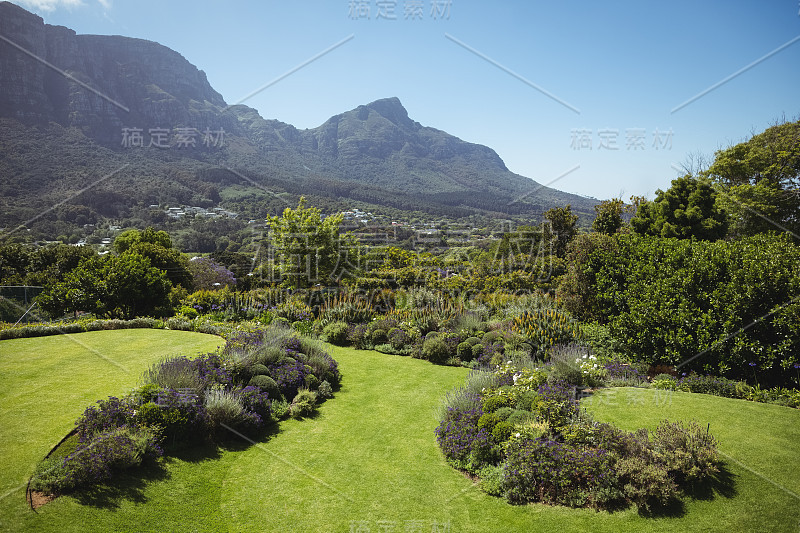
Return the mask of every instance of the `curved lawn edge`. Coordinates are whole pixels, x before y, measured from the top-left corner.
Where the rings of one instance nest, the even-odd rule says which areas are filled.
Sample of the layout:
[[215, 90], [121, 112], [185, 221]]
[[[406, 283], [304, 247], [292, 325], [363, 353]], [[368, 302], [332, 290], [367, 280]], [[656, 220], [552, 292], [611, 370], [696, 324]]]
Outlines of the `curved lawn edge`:
[[[461, 384], [469, 370], [455, 367], [440, 367], [409, 358], [331, 347], [331, 354], [340, 364], [344, 381], [334, 400], [323, 404], [316, 419], [283, 422], [280, 433], [261, 443], [243, 450], [231, 448], [210, 456], [201, 455], [178, 458], [167, 464], [167, 478], [151, 480], [135, 492], [137, 500], [123, 499], [108, 507], [83, 504], [72, 498], [62, 498], [35, 513], [0, 498], [0, 531], [102, 531], [129, 528], [134, 522], [139, 531], [187, 530], [208, 531], [352, 531], [382, 531], [381, 525], [403, 531], [411, 524], [431, 532], [434, 520], [442, 531], [459, 532], [468, 531], [665, 531], [795, 531], [800, 519], [800, 507], [795, 499], [736, 463], [731, 465], [738, 493], [709, 500], [688, 500], [682, 515], [643, 518], [634, 509], [616, 513], [535, 505], [516, 507], [481, 492], [471, 481], [450, 467], [439, 452], [433, 431], [437, 422], [433, 410], [449, 388]], [[800, 450], [795, 428], [800, 428], [793, 409], [702, 395], [674, 393], [672, 413], [652, 400], [653, 389], [634, 389], [630, 400], [621, 394], [630, 389], [610, 389], [620, 395], [615, 402], [604, 400], [591, 407], [597, 419], [612, 421], [626, 429], [654, 426], [662, 418], [677, 419], [679, 412], [715, 414], [716, 402], [735, 402], [720, 409], [726, 417], [747, 406], [752, 409], [736, 419], [759, 420], [758, 424], [727, 428], [721, 449], [744, 464], [754, 464], [738, 453], [754, 441], [764, 441], [751, 452], [763, 456], [763, 465], [778, 462], [775, 452], [789, 440], [785, 453], [795, 458]], [[776, 431], [750, 436], [745, 433], [772, 425]], [[728, 443], [743, 441], [742, 447], [728, 448]]]
[[37, 463], [74, 427], [74, 422], [86, 408], [111, 395], [122, 395], [134, 387], [142, 373], [149, 365], [165, 357], [180, 355], [194, 355], [215, 350], [223, 341], [219, 337], [201, 333], [147, 329], [125, 329], [0, 341], [0, 374], [5, 379], [0, 394], [0, 411], [3, 415], [3, 422], [0, 426], [0, 494], [23, 488]]

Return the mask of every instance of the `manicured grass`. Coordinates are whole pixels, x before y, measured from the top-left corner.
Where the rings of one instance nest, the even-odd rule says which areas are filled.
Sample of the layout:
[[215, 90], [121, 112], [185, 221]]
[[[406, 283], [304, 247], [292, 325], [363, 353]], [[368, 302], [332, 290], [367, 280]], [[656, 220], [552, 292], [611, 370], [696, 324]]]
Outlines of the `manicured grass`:
[[[756, 471], [795, 493], [800, 480], [792, 460], [798, 456], [800, 411], [720, 398], [675, 393], [663, 402], [653, 402], [653, 390], [620, 389], [603, 392], [586, 404], [598, 417], [631, 429], [640, 426], [653, 427], [662, 418], [710, 420], [712, 432], [719, 437], [721, 450], [747, 467], [729, 461], [734, 490], [687, 500], [684, 507], [656, 517], [644, 518], [634, 509], [613, 513], [535, 505], [515, 507], [483, 493], [445, 462], [438, 449], [433, 432], [437, 423], [433, 410], [445, 392], [464, 381], [465, 369], [434, 366], [419, 360], [340, 348], [331, 349], [343, 373], [343, 386], [334, 399], [323, 404], [316, 419], [281, 422], [280, 431], [254, 446], [244, 442], [219, 451], [206, 448], [169, 460], [163, 468], [152, 468], [142, 475], [127, 476], [117, 484], [82, 498], [63, 497], [33, 513], [25, 508], [21, 490], [0, 501], [0, 529], [20, 531], [357, 531], [384, 531], [383, 525], [401, 532], [414, 523], [426, 532], [448, 524], [450, 532], [482, 531], [798, 531], [800, 501], [749, 470]], [[97, 393], [73, 408], [79, 410], [104, 395]], [[50, 377], [31, 377], [44, 386]], [[32, 470], [36, 457], [21, 470]], [[56, 416], [43, 410], [38, 416]], [[9, 449], [3, 440], [0, 449]]]
[[[74, 427], [74, 422], [86, 407], [107, 396], [124, 394], [137, 384], [141, 374], [150, 364], [165, 356], [188, 355], [212, 351], [224, 341], [214, 336], [187, 332], [141, 329], [102, 331], [58, 336], [0, 341], [0, 456], [0, 497], [4, 496], [2, 503], [9, 499], [18, 499], [25, 491], [18, 486], [26, 483], [36, 464], [60, 439]], [[0, 526], [5, 515], [0, 512]]]

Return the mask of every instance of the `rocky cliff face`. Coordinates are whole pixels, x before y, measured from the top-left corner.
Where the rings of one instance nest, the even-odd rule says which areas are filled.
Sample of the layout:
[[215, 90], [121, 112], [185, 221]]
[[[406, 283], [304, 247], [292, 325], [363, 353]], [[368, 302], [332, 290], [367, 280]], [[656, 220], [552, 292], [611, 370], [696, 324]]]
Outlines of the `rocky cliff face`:
[[[549, 207], [570, 203], [576, 211], [588, 212], [594, 202], [547, 188], [509, 171], [493, 149], [467, 142], [412, 120], [398, 98], [384, 98], [332, 117], [315, 129], [299, 130], [289, 124], [262, 118], [256, 110], [243, 105], [227, 106], [221, 95], [211, 87], [205, 75], [178, 53], [155, 42], [119, 36], [78, 35], [68, 28], [44, 24], [42, 18], [8, 2], [0, 2], [0, 156], [0, 175], [13, 176], [7, 183], [0, 182], [0, 196], [15, 197], [20, 206], [36, 204], [46, 193], [63, 198], [53, 190], [77, 190], [85, 180], [83, 174], [90, 158], [92, 168], [108, 172], [128, 162], [127, 191], [120, 198], [118, 204], [194, 202], [194, 194], [211, 186], [225, 188], [235, 174], [219, 168], [235, 168], [249, 175], [257, 185], [269, 184], [297, 194], [317, 194], [343, 201], [357, 200], [409, 210], [424, 209], [464, 216], [476, 210], [505, 214], [540, 213]], [[173, 148], [178, 127], [225, 132], [224, 145], [200, 147], [168, 149], [148, 145], [155, 127], [169, 130], [169, 147]], [[144, 146], [122, 146], [123, 128], [141, 128]], [[176, 186], [174, 194], [164, 193], [168, 183]], [[69, 176], [58, 188], [56, 175]]]
[[218, 128], [226, 125], [232, 130], [236, 124], [235, 118], [220, 113], [226, 104], [220, 94], [211, 87], [204, 74], [176, 52], [157, 43], [144, 40], [117, 36], [79, 35], [67, 28], [45, 24], [41, 18], [11, 3], [3, 2], [0, 6], [0, 80], [0, 116], [12, 117], [28, 124], [55, 122], [66, 127], [78, 127], [88, 136], [104, 144], [118, 143], [122, 126], [143, 128], [172, 127]]

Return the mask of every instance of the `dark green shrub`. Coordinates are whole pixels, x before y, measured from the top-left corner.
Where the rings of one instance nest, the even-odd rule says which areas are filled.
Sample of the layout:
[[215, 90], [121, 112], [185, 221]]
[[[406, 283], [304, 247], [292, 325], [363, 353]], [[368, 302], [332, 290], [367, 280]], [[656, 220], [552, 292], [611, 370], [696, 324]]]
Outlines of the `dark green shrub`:
[[516, 409], [521, 410], [533, 412], [535, 408], [536, 403], [538, 402], [539, 396], [538, 392], [531, 390], [524, 392], [518, 396], [515, 405]]
[[507, 421], [499, 421], [494, 427], [492, 431], [492, 435], [497, 443], [502, 443], [509, 439], [514, 429], [514, 425]]
[[270, 399], [280, 399], [282, 396], [279, 388], [276, 382], [270, 377], [266, 375], [256, 375], [251, 378], [247, 385], [259, 387], [262, 391], [267, 392]]
[[348, 326], [345, 322], [333, 322], [324, 327], [323, 331], [323, 335], [326, 341], [337, 346], [343, 346], [347, 344]]
[[477, 422], [477, 426], [479, 429], [483, 429], [490, 433], [491, 433], [495, 426], [501, 421], [496, 414], [490, 412], [486, 412], [481, 415]]
[[388, 341], [395, 350], [402, 350], [411, 344], [413, 340], [407, 332], [400, 328], [396, 327], [390, 329], [387, 334]]
[[306, 389], [300, 389], [291, 404], [290, 411], [292, 418], [300, 419], [312, 415], [316, 408], [317, 394]]
[[261, 364], [255, 364], [249, 368], [251, 376], [262, 375], [269, 376], [269, 369], [265, 365]]
[[387, 343], [388, 338], [387, 337], [387, 330], [380, 328], [376, 328], [371, 331], [370, 335], [370, 339], [373, 345], [382, 344]]
[[692, 373], [680, 379], [677, 384], [677, 390], [688, 392], [708, 394], [713, 395], [734, 398], [739, 398], [741, 388], [736, 381], [714, 376], [703, 376]]
[[502, 340], [502, 332], [496, 330], [492, 330], [484, 334], [481, 340], [485, 343], [492, 344], [499, 339]]
[[501, 407], [494, 412], [494, 414], [498, 419], [500, 421], [504, 421], [508, 419], [512, 414], [515, 410], [511, 407]]
[[494, 396], [494, 395], [487, 398], [483, 401], [483, 411], [488, 413], [492, 413], [497, 410], [503, 407], [510, 407], [511, 399], [509, 396]]
[[[468, 337], [468, 338], [463, 341], [471, 346], [477, 345], [477, 344], [481, 343], [481, 339], [477, 337], [473, 336], [474, 337]], [[490, 341], [485, 341], [488, 342]]]
[[[612, 335], [630, 352], [649, 365], [677, 365], [702, 352], [702, 358], [693, 359], [684, 368], [742, 379], [752, 377], [751, 362], [757, 365], [761, 379], [775, 382], [787, 378], [785, 368], [800, 363], [800, 356], [792, 339], [800, 326], [800, 301], [800, 276], [796, 267], [800, 262], [800, 250], [787, 236], [764, 233], [732, 240], [698, 241], [619, 234], [612, 237], [577, 237], [571, 249], [570, 270], [561, 286], [563, 301], [584, 317], [606, 322]], [[775, 320], [760, 320], [775, 311], [777, 302], [788, 302]]]
[[465, 341], [458, 344], [456, 354], [462, 361], [469, 361], [473, 359], [472, 352], [472, 345]]
[[369, 344], [369, 330], [367, 324], [351, 324], [348, 328], [347, 339], [352, 345], [359, 349], [366, 349]]
[[434, 363], [439, 364], [443, 363], [450, 357], [449, 348], [446, 341], [437, 335], [435, 336], [429, 337], [424, 341], [422, 349], [422, 357]]
[[471, 347], [471, 354], [473, 359], [476, 359], [480, 357], [480, 356], [484, 354], [484, 346], [481, 344], [476, 344]]
[[310, 390], [314, 390], [318, 388], [319, 383], [319, 379], [313, 374], [307, 374], [304, 379], [306, 388]]

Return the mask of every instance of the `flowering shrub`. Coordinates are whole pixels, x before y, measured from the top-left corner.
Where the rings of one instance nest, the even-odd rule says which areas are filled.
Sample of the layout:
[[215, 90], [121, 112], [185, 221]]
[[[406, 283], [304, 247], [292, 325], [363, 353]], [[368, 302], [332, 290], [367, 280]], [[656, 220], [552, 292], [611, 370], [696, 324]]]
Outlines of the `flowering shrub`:
[[106, 400], [99, 400], [96, 407], [88, 407], [76, 422], [79, 443], [85, 443], [90, 442], [96, 434], [108, 431], [123, 426], [135, 426], [136, 404], [128, 398], [122, 399], [110, 397]]
[[479, 397], [473, 394], [467, 406], [461, 408], [453, 407], [448, 408], [445, 417], [440, 423], [436, 430], [437, 441], [446, 457], [466, 467], [470, 464], [479, 464], [482, 458], [486, 457], [491, 448], [490, 433], [484, 428], [478, 428], [477, 423], [483, 414]]
[[[138, 464], [146, 458], [163, 454], [162, 444], [172, 450], [202, 440], [235, 437], [227, 428], [247, 433], [261, 429], [268, 423], [290, 413], [296, 417], [308, 416], [316, 408], [317, 392], [305, 389], [319, 387], [321, 398], [332, 397], [333, 387], [341, 381], [337, 363], [325, 350], [321, 342], [299, 337], [286, 328], [271, 326], [261, 331], [244, 331], [233, 335], [220, 354], [210, 354], [192, 359], [183, 357], [171, 358], [155, 364], [144, 373], [144, 385], [124, 398], [111, 397], [87, 408], [76, 423], [78, 447], [64, 459], [47, 459], [40, 464], [32, 481], [33, 489], [54, 492], [71, 490], [106, 480], [117, 470]], [[294, 400], [291, 407], [281, 396]]]
[[740, 398], [741, 396], [737, 386], [737, 382], [726, 378], [710, 376], [703, 376], [692, 373], [678, 380], [676, 389], [685, 392], [702, 393], [733, 398]]
[[609, 424], [595, 422], [578, 408], [574, 388], [569, 383], [548, 380], [544, 372], [527, 364], [520, 367], [509, 361], [491, 372], [472, 372], [464, 387], [451, 392], [446, 398], [447, 409], [440, 413], [440, 423], [436, 431], [437, 441], [445, 456], [456, 467], [487, 478], [479, 484], [492, 495], [503, 495], [512, 503], [540, 502], [581, 507], [607, 508], [625, 504], [634, 504], [642, 508], [666, 504], [679, 496], [686, 485], [707, 479], [717, 473], [718, 459], [715, 439], [693, 424], [662, 422], [653, 433], [643, 430], [628, 434]]
[[282, 363], [270, 366], [270, 374], [277, 384], [284, 397], [288, 399], [294, 398], [298, 390], [305, 385], [305, 378], [308, 373], [304, 364], [300, 361], [290, 359]]
[[554, 440], [524, 439], [512, 439], [507, 449], [507, 459], [504, 467], [506, 494], [508, 501], [512, 503], [523, 503], [537, 501], [545, 503], [573, 506], [595, 506], [600, 507], [608, 503], [599, 490], [613, 484], [609, 467], [613, 461], [607, 451], [600, 449], [579, 449]]
[[89, 440], [78, 444], [74, 451], [65, 457], [42, 462], [32, 477], [31, 489], [53, 493], [65, 492], [108, 480], [115, 471], [139, 465], [145, 460], [161, 456], [163, 452], [158, 444], [160, 437], [156, 429], [145, 427], [133, 429], [126, 426], [100, 431]]

